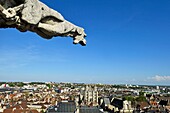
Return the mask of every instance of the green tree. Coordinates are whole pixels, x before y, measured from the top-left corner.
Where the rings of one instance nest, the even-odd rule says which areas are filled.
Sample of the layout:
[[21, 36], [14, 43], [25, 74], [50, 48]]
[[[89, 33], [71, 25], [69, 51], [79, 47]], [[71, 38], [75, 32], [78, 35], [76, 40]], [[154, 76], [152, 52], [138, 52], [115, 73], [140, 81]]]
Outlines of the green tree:
[[135, 99], [137, 102], [145, 102], [146, 101], [146, 97], [141, 95]]
[[51, 84], [46, 84], [47, 87], [52, 88]]
[[16, 85], [19, 87], [23, 87], [25, 84], [21, 82], [18, 82]]
[[9, 83], [7, 84], [11, 87], [15, 87], [15, 84], [13, 83]]
[[135, 101], [135, 98], [132, 96], [126, 96], [122, 99], [129, 101], [132, 101], [130, 102]]
[[139, 92], [140, 97], [141, 96], [145, 96], [144, 95], [145, 92], [141, 92], [143, 91]]
[[44, 110], [41, 110], [41, 113], [45, 113]]

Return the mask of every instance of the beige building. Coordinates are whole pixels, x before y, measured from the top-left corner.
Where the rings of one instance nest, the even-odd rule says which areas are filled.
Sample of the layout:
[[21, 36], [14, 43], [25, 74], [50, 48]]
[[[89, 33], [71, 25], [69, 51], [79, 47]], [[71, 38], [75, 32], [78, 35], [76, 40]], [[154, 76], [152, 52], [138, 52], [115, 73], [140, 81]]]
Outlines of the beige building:
[[81, 90], [81, 94], [83, 98], [83, 102], [85, 105], [96, 106], [98, 105], [98, 92], [96, 87], [92, 88], [92, 87], [87, 85], [85, 89], [82, 91]]

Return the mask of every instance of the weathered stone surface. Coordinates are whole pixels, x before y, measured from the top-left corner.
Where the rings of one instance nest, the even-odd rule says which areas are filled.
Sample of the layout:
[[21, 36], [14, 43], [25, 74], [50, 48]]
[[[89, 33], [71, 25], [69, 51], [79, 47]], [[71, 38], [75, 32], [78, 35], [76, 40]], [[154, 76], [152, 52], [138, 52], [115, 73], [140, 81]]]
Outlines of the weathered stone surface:
[[72, 42], [75, 44], [79, 43], [82, 45], [86, 45], [86, 41], [85, 39], [86, 35], [83, 28], [77, 26], [71, 23], [64, 19], [64, 17], [58, 12], [50, 8], [46, 5], [38, 0], [0, 0], [0, 28], [15, 28], [22, 32], [30, 31], [35, 32], [42, 37], [47, 39], [51, 39], [52, 37], [59, 36], [68, 36], [72, 37], [74, 41]]

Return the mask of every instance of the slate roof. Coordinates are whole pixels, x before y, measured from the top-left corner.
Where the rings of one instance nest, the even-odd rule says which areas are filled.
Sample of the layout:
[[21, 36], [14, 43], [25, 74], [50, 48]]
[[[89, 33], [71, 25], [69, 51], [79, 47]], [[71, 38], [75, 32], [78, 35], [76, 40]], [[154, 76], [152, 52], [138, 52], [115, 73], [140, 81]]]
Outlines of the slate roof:
[[112, 105], [119, 108], [120, 109], [124, 108], [123, 107], [123, 100], [118, 99], [114, 98], [115, 99], [111, 102], [111, 106]]
[[110, 100], [111, 99], [107, 98], [102, 99], [104, 100], [104, 103], [109, 105], [110, 104]]
[[58, 112], [72, 112], [76, 111], [76, 106], [75, 102], [60, 102], [58, 105], [57, 113]]
[[53, 106], [48, 109], [48, 113], [74, 113], [76, 110], [76, 105], [74, 101], [70, 101], [66, 102], [62, 102], [58, 103], [58, 105], [57, 106]]
[[161, 100], [159, 103], [159, 105], [163, 105], [167, 106], [168, 102], [168, 100]]
[[80, 107], [79, 113], [102, 113], [99, 109], [98, 107], [90, 107], [82, 106], [84, 107]]
[[10, 91], [11, 91], [11, 92], [15, 90], [12, 88], [0, 88], [0, 92], [5, 93], [3, 92]]

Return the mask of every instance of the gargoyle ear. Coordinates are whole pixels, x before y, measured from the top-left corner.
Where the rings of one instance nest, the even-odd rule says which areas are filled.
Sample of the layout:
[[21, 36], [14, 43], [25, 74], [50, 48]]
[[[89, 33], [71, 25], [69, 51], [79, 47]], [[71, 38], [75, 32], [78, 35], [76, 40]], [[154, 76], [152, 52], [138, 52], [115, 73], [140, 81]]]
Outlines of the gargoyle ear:
[[77, 31], [79, 35], [83, 34], [84, 33], [84, 29], [82, 28], [78, 28]]

